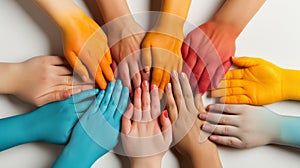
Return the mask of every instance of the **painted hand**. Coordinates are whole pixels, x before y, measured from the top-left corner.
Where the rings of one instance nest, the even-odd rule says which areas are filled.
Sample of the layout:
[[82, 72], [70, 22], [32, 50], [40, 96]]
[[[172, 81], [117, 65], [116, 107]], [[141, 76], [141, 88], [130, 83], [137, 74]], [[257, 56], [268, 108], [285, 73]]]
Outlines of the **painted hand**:
[[271, 63], [261, 59], [257, 58], [242, 57], [240, 58], [233, 58], [233, 63], [238, 66], [244, 69], [231, 70], [227, 73], [225, 79], [219, 85], [218, 89], [212, 91], [211, 96], [214, 97], [221, 97], [220, 101], [224, 103], [233, 104], [242, 104], [263, 105], [272, 103], [286, 99], [285, 98], [283, 93], [288, 92], [286, 88], [283, 87], [283, 82], [288, 79], [283, 78], [283, 70], [275, 65]]

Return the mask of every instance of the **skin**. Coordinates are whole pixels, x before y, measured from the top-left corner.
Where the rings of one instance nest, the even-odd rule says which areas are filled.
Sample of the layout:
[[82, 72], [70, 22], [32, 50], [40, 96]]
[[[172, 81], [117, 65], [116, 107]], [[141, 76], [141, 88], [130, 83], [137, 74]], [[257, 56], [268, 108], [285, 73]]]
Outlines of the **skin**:
[[184, 37], [183, 30], [183, 26], [189, 10], [191, 0], [163, 0], [161, 9], [161, 13], [159, 18], [155, 25], [145, 37], [142, 43], [142, 61], [143, 67], [150, 71], [152, 68], [151, 82], [159, 87], [160, 91], [161, 91], [160, 95], [161, 97], [165, 87], [170, 80], [170, 74], [172, 70], [181, 71], [182, 67], [182, 59], [181, 48]]
[[74, 4], [72, 0], [66, 0], [62, 1], [58, 0], [34, 0], [57, 24], [60, 28], [63, 36], [64, 50], [65, 56], [70, 64], [74, 69], [81, 77], [83, 81], [88, 81], [89, 77], [89, 72], [94, 78], [101, 89], [105, 89], [107, 85], [107, 81], [114, 81], [114, 75], [112, 70], [110, 67], [112, 60], [109, 49], [107, 45], [107, 38], [105, 34], [96, 22], [86, 15], [79, 7]]
[[35, 105], [36, 106], [41, 106], [48, 103], [68, 99], [72, 94], [76, 94], [82, 91], [92, 89], [93, 85], [79, 81], [73, 74], [66, 64], [66, 60], [61, 57], [55, 56], [41, 56], [32, 58], [24, 62], [18, 63], [0, 63], [0, 73], [2, 80], [0, 84], [0, 93], [5, 94], [12, 94], [25, 101]]
[[160, 105], [158, 89], [156, 85], [152, 85], [151, 96], [149, 90], [148, 81], [144, 81], [141, 88], [135, 89], [134, 104], [129, 105], [128, 109], [123, 117], [122, 122], [122, 142], [124, 150], [126, 154], [129, 158], [132, 168], [147, 167], [151, 168], [156, 167], [161, 167], [161, 162], [164, 155], [169, 148], [172, 140], [172, 134], [171, 123], [166, 110], [161, 113]]
[[[141, 87], [141, 74], [140, 72], [142, 68], [140, 58], [140, 49], [141, 43], [145, 35], [145, 31], [143, 29], [135, 20], [131, 14], [130, 10], [127, 4], [126, 0], [113, 0], [109, 1], [103, 0], [97, 0], [97, 2], [105, 23], [105, 25], [108, 29], [108, 40], [113, 60], [115, 61], [118, 66], [116, 74], [120, 77], [124, 85], [128, 87], [131, 94], [134, 89]], [[111, 10], [111, 6], [114, 6], [114, 10]], [[149, 81], [149, 77], [142, 77], [147, 78]], [[147, 74], [150, 76], [150, 73]]]
[[186, 127], [187, 123], [189, 123], [186, 117], [180, 117], [183, 116], [187, 116], [192, 117], [193, 121], [192, 127], [185, 132], [185, 135], [174, 147], [177, 152], [194, 167], [200, 168], [209, 167], [214, 167], [218, 168], [223, 166], [222, 165], [219, 158], [217, 146], [209, 140], [200, 141], [201, 139], [200, 137], [203, 132], [200, 132], [201, 125], [203, 124], [203, 121], [197, 119], [197, 115], [201, 112], [206, 110], [203, 107], [201, 96], [202, 95], [198, 94], [194, 97], [187, 77], [183, 72], [179, 75], [174, 71], [171, 78], [172, 86], [169, 84], [166, 89], [167, 103], [167, 108], [169, 112], [171, 121], [173, 126], [173, 137], [178, 137], [177, 134], [182, 134], [180, 127]]
[[290, 70], [281, 68], [269, 62], [259, 58], [242, 57], [240, 58], [233, 58], [232, 60], [235, 65], [240, 67], [240, 69], [228, 71], [225, 77], [225, 80], [221, 81], [217, 89], [211, 92], [211, 96], [220, 98], [220, 102], [231, 104], [241, 104], [262, 105], [269, 104], [280, 101], [285, 100], [300, 100], [300, 92], [298, 88], [300, 81], [300, 70]]
[[[298, 135], [299, 121], [300, 117], [295, 117], [285, 116], [279, 115], [271, 111], [266, 108], [260, 106], [238, 105], [224, 105], [216, 104], [208, 106], [211, 113], [202, 113], [198, 116], [201, 120], [206, 121], [202, 128], [203, 130], [214, 134], [208, 138], [212, 141], [219, 144], [236, 148], [249, 148], [271, 144], [277, 144], [291, 146], [300, 147], [299, 134]], [[220, 125], [212, 124], [210, 123], [217, 123]]]
[[249, 0], [244, 1], [236, 0], [227, 0], [215, 15], [211, 19], [188, 34], [182, 48], [182, 54], [185, 62], [183, 70], [189, 77], [193, 89], [200, 92], [202, 94], [210, 87], [216, 88], [218, 84], [230, 67], [231, 63], [230, 58], [234, 56], [236, 48], [236, 39], [248, 23], [260, 8], [264, 4], [265, 0], [257, 0], [253, 1]]

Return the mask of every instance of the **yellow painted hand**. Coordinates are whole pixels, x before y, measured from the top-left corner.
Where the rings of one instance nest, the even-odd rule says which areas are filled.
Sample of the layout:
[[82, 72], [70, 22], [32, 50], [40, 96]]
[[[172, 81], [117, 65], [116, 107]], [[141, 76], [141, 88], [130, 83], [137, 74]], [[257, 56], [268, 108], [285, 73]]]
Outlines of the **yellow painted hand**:
[[90, 18], [81, 11], [72, 15], [70, 21], [69, 19], [70, 24], [65, 25], [62, 27], [64, 43], [64, 50], [66, 58], [71, 65], [77, 73], [81, 76], [83, 80], [89, 80], [89, 75], [88, 70], [95, 79], [97, 83], [101, 89], [105, 89], [107, 85], [107, 81], [114, 81], [114, 75], [110, 65], [112, 61], [109, 48], [108, 49], [107, 38], [105, 34], [99, 26]]
[[226, 75], [224, 80], [219, 84], [218, 89], [212, 91], [211, 96], [214, 97], [221, 97], [220, 100], [221, 102], [231, 104], [242, 104], [263, 105], [272, 103], [283, 100], [288, 99], [287, 95], [288, 91], [284, 84], [286, 79], [286, 75], [285, 70], [273, 64], [262, 59], [256, 58], [242, 57], [240, 58], [232, 58], [233, 63], [238, 66], [243, 68], [242, 69], [232, 70], [228, 71]]

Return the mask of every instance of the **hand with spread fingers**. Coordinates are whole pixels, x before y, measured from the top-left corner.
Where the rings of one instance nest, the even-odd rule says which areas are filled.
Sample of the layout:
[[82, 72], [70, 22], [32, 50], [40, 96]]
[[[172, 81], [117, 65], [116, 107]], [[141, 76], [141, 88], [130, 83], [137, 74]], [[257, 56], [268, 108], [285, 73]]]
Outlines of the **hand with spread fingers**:
[[72, 0], [67, 0], [63, 1], [57, 0], [34, 0], [57, 24], [60, 28], [62, 32], [63, 36], [64, 50], [65, 56], [70, 64], [74, 69], [81, 77], [83, 81], [88, 81], [89, 77], [89, 72], [94, 78], [101, 89], [105, 89], [107, 85], [107, 81], [114, 81], [114, 75], [110, 66], [112, 60], [109, 48], [107, 44], [107, 38], [105, 34], [96, 22], [86, 15], [79, 7], [75, 5]]
[[300, 100], [300, 93], [299, 89], [297, 89], [300, 82], [300, 76], [299, 78], [300, 71], [283, 69], [269, 62], [259, 58], [242, 57], [240, 58], [233, 58], [233, 63], [242, 69], [232, 70], [228, 71], [226, 75], [224, 80], [219, 84], [218, 89], [212, 91], [211, 94], [212, 97], [221, 97], [219, 101], [230, 104], [242, 104], [263, 105], [272, 103], [284, 100]]
[[247, 1], [232, 0], [230, 1], [225, 1], [223, 5], [211, 20], [201, 25], [188, 34], [182, 48], [182, 54], [185, 62], [183, 70], [188, 76], [193, 89], [199, 91], [202, 95], [208, 88], [216, 88], [218, 84], [232, 65], [230, 58], [234, 56], [236, 48], [236, 40], [245, 27], [251, 19], [260, 8], [264, 4], [265, 0]]
[[202, 121], [197, 119], [197, 115], [201, 112], [204, 112], [205, 110], [202, 103], [201, 94], [196, 94], [194, 98], [194, 96], [187, 77], [183, 72], [179, 75], [175, 72], [173, 72], [171, 77], [172, 87], [170, 83], [166, 88], [166, 93], [167, 109], [168, 109], [173, 128], [173, 136], [174, 138], [173, 143], [175, 143], [175, 149], [178, 153], [191, 162], [192, 167], [222, 167], [219, 157], [218, 152], [217, 146], [206, 138], [209, 136], [204, 132], [201, 131]]
[[29, 113], [24, 114], [6, 118], [0, 120], [0, 151], [19, 145], [32, 142], [36, 142], [41, 141], [56, 144], [66, 144], [69, 139], [74, 126], [78, 120], [85, 111], [92, 103], [89, 99], [96, 95], [100, 91], [93, 89], [95, 90], [89, 90], [73, 96], [66, 100], [45, 105]]
[[[135, 88], [141, 87], [142, 79], [149, 80], [149, 77], [141, 76], [146, 74], [141, 73], [142, 68], [140, 58], [140, 47], [145, 35], [145, 31], [135, 20], [129, 9], [128, 5], [126, 1], [112, 0], [109, 1], [105, 0], [97, 0], [98, 5], [107, 29], [107, 33], [109, 45], [111, 52], [112, 57], [114, 61], [118, 64], [118, 68], [116, 69], [115, 76], [117, 76], [122, 80], [123, 84], [129, 88], [131, 95]], [[111, 6], [114, 6], [114, 10], [111, 10]], [[146, 75], [150, 76], [150, 72]]]
[[[246, 105], [229, 105], [215, 104], [208, 107], [210, 113], [202, 113], [198, 116], [201, 120], [206, 121], [202, 128], [205, 131], [209, 133], [214, 133], [208, 138], [212, 141], [219, 144], [236, 148], [249, 148], [271, 144], [277, 144], [300, 147], [300, 143], [299, 138], [298, 129], [300, 125], [299, 123], [300, 117], [295, 117], [281, 116], [263, 107], [252, 106]], [[218, 123], [217, 125], [214, 123]]]
[[115, 83], [113, 82], [109, 83], [106, 91], [102, 90], [98, 95], [91, 105], [80, 119], [78, 123], [74, 127], [71, 137], [68, 143], [60, 155], [55, 162], [53, 166], [55, 168], [61, 168], [70, 167], [74, 168], [91, 167], [96, 160], [108, 152], [116, 146], [118, 142], [118, 137], [120, 133], [121, 121], [122, 116], [126, 109], [128, 104], [129, 96], [129, 92], [128, 88], [123, 86], [120, 80]]
[[160, 96], [161, 98], [165, 87], [170, 80], [171, 71], [175, 70], [181, 73], [182, 65], [182, 58], [181, 49], [184, 37], [183, 28], [185, 21], [189, 11], [191, 0], [163, 0], [161, 10], [160, 16], [155, 25], [145, 37], [142, 43], [142, 63], [143, 67], [149, 70], [152, 68], [151, 80], [152, 84], [157, 85], [160, 90]]
[[123, 148], [125, 155], [129, 157], [131, 164], [131, 168], [140, 167], [161, 167], [161, 162], [164, 155], [169, 148], [172, 141], [172, 130], [171, 123], [166, 110], [161, 113], [159, 94], [157, 86], [152, 85], [151, 96], [149, 90], [148, 81], [144, 81], [142, 85], [142, 89], [138, 88], [135, 90], [134, 99], [134, 105], [130, 104], [126, 112], [123, 117], [122, 122], [122, 142]]
[[25, 101], [35, 105], [36, 106], [41, 106], [48, 103], [67, 99], [73, 94], [76, 94], [82, 91], [92, 89], [93, 85], [79, 81], [76, 76], [74, 76], [72, 71], [68, 67], [66, 62], [63, 58], [56, 56], [38, 56], [40, 57], [35, 57], [21, 63], [0, 63], [0, 73], [3, 82], [0, 83], [0, 93], [7, 94], [12, 94]]

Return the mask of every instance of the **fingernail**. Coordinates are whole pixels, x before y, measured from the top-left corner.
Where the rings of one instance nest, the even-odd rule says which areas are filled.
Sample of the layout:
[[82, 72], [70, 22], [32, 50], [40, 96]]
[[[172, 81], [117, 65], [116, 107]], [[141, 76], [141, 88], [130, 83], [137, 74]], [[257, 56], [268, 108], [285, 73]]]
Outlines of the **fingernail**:
[[185, 73], [181, 73], [181, 78], [184, 79], [186, 78], [186, 74]]
[[174, 69], [172, 72], [172, 76], [175, 77], [179, 76], [178, 75], [178, 74]]
[[150, 87], [149, 86], [149, 84], [147, 80], [146, 79], [143, 83], [146, 88]]
[[206, 124], [204, 124], [202, 128], [203, 130], [207, 131], [211, 130], [211, 126], [210, 126]]
[[166, 111], [165, 110], [163, 114], [165, 118], [168, 118], [168, 112]]
[[213, 141], [217, 141], [217, 137], [215, 136], [210, 136], [209, 139]]
[[144, 72], [149, 72], [150, 70], [150, 69], [147, 65], [144, 69]]
[[171, 90], [171, 83], [168, 83], [167, 85], [167, 89], [170, 90]]
[[200, 115], [199, 113], [199, 118], [202, 120], [206, 120], [207, 116], [207, 114], [201, 113]]
[[157, 89], [157, 87], [154, 83], [153, 85], [152, 83], [151, 90], [153, 90]]

